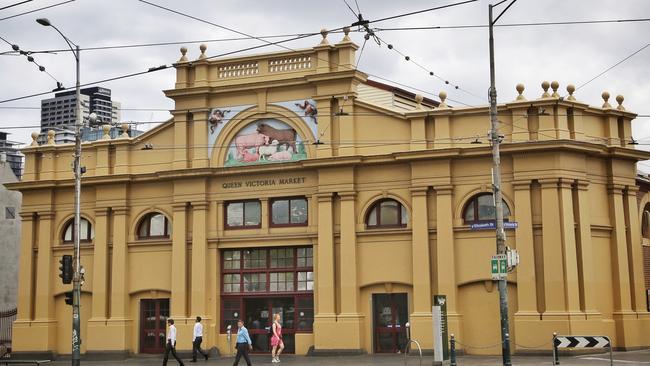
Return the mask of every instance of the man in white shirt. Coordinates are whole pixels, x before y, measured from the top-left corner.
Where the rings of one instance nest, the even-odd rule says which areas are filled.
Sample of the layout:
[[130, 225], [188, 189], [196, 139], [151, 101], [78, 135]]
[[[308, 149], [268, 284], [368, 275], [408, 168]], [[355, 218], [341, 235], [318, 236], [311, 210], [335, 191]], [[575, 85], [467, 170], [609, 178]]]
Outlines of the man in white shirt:
[[193, 336], [192, 344], [193, 342], [192, 360], [189, 362], [197, 362], [197, 352], [204, 356], [205, 360], [208, 361], [208, 353], [204, 352], [200, 347], [202, 341], [203, 327], [201, 323], [202, 318], [197, 315], [196, 320], [194, 327]]
[[180, 366], [184, 366], [184, 363], [182, 361], [177, 355], [175, 351], [176, 339], [177, 334], [176, 333], [176, 328], [174, 325], [174, 319], [168, 319], [167, 321], [169, 325], [167, 336], [166, 341], [167, 339], [163, 362], [163, 366], [166, 366], [168, 359], [170, 351], [175, 359], [176, 359]]

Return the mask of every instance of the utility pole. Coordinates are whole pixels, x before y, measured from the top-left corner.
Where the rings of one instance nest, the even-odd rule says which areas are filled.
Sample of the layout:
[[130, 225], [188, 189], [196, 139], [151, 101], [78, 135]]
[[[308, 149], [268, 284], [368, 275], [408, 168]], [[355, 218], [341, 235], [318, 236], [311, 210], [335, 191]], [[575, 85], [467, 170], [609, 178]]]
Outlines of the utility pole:
[[[493, 8], [508, 0], [503, 0], [494, 5], [489, 4], [489, 45], [490, 67], [490, 87], [489, 91], [491, 128], [490, 133], [490, 139], [492, 146], [492, 152], [493, 162], [492, 175], [496, 217], [496, 254], [506, 254], [506, 249], [504, 225], [503, 220], [503, 209], [501, 185], [500, 156], [499, 144], [502, 138], [499, 134], [498, 118], [497, 113], [497, 95], [495, 83], [495, 72], [494, 49], [493, 26], [498, 20], [517, 0], [512, 0], [504, 10], [493, 20]], [[504, 276], [498, 280], [502, 350], [503, 366], [511, 366], [508, 309], [507, 284], [507, 277]]]
[[83, 122], [83, 118], [81, 110], [80, 89], [80, 47], [74, 43], [46, 18], [40, 18], [35, 21], [43, 26], [54, 28], [64, 39], [75, 57], [76, 65], [76, 88], [75, 123], [75, 138], [74, 161], [73, 165], [75, 184], [74, 205], [73, 241], [74, 245], [73, 260], [74, 271], [72, 280], [73, 284], [72, 299], [72, 366], [80, 366], [80, 347], [81, 343], [80, 320], [81, 285], [83, 277], [82, 268], [80, 262], [80, 204], [81, 182], [81, 127]]

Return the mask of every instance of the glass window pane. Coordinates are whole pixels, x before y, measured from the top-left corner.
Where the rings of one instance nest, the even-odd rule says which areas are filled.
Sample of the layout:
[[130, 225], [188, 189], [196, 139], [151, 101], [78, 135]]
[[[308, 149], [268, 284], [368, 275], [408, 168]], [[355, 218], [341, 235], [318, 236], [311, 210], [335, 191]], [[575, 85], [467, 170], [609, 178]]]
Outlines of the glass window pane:
[[471, 222], [476, 221], [476, 218], [474, 216], [474, 206], [475, 204], [473, 199], [468, 206], [467, 204], [464, 215], [464, 220], [467, 222]]
[[266, 291], [266, 273], [247, 273], [243, 275], [244, 287], [244, 292], [259, 292]]
[[271, 268], [278, 268], [293, 267], [293, 249], [289, 248], [284, 248], [282, 249], [274, 249], [270, 250], [271, 262]]
[[147, 237], [148, 235], [148, 226], [149, 222], [146, 218], [141, 222], [138, 233], [139, 237]]
[[401, 225], [407, 225], [408, 221], [408, 213], [405, 206], [401, 205], [400, 204], [401, 210]]
[[227, 206], [226, 218], [227, 226], [242, 226], [244, 221], [243, 216], [243, 209], [244, 211], [243, 203], [229, 203]]
[[272, 203], [272, 220], [273, 224], [289, 224], [289, 215], [288, 217], [289, 211], [289, 204], [288, 200], [277, 200]]
[[291, 223], [297, 224], [306, 223], [308, 214], [307, 211], [307, 203], [306, 199], [292, 199], [291, 202]]
[[376, 226], [377, 224], [377, 206], [375, 206], [371, 211], [368, 217], [368, 220], [367, 225], [370, 226]]
[[313, 265], [313, 259], [312, 248], [310, 247], [308, 248], [298, 248], [297, 251], [297, 267], [312, 267]]
[[65, 231], [64, 237], [64, 241], [71, 241], [73, 240], [72, 235], [73, 222], [70, 222], [67, 227]]
[[478, 197], [478, 220], [495, 220], [495, 209], [492, 195], [483, 195]]
[[398, 217], [399, 209], [399, 204], [395, 201], [391, 200], [387, 201], [381, 202], [380, 210], [380, 225], [384, 226], [389, 225], [399, 225], [399, 215]]
[[244, 250], [244, 268], [248, 269], [261, 268], [266, 268], [266, 250], [263, 249], [257, 250], [250, 249], [252, 250]]
[[245, 218], [244, 225], [249, 226], [256, 226], [260, 225], [261, 219], [261, 205], [259, 201], [253, 201], [249, 202], [245, 202]]
[[80, 240], [89, 240], [89, 222], [85, 219], [81, 218], [80, 223], [80, 232], [79, 236]]
[[164, 230], [165, 228], [165, 217], [160, 214], [156, 214], [150, 217], [150, 236], [164, 236], [165, 234]]

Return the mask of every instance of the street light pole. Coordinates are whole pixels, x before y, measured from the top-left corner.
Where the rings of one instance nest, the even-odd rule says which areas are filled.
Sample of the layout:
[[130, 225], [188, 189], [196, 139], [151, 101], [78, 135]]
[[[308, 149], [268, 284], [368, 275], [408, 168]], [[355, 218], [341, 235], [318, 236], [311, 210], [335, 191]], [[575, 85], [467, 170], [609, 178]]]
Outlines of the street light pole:
[[55, 29], [64, 39], [70, 48], [75, 58], [76, 64], [76, 82], [75, 129], [75, 138], [74, 161], [73, 167], [75, 180], [74, 209], [73, 240], [74, 244], [73, 261], [74, 268], [73, 281], [72, 330], [72, 366], [80, 366], [80, 347], [81, 343], [80, 320], [81, 283], [82, 277], [80, 259], [80, 204], [81, 182], [81, 129], [83, 118], [81, 109], [80, 90], [80, 48], [77, 44], [73, 49], [73, 43], [55, 26], [46, 18], [40, 18], [35, 21], [44, 26], [49, 26]]
[[[494, 5], [489, 4], [489, 37], [490, 87], [489, 91], [490, 105], [490, 119], [491, 123], [490, 138], [492, 146], [493, 167], [492, 170], [493, 187], [496, 216], [496, 250], [497, 254], [506, 254], [506, 249], [504, 225], [503, 220], [503, 206], [501, 186], [500, 155], [499, 145], [502, 137], [499, 135], [499, 131], [497, 111], [497, 95], [495, 83], [495, 72], [494, 49], [493, 26], [498, 20], [517, 0], [512, 0], [504, 10], [493, 20], [493, 8], [508, 0], [503, 0]], [[507, 285], [507, 277], [503, 277], [498, 280], [502, 350], [502, 360], [504, 366], [511, 366], [508, 308]]]

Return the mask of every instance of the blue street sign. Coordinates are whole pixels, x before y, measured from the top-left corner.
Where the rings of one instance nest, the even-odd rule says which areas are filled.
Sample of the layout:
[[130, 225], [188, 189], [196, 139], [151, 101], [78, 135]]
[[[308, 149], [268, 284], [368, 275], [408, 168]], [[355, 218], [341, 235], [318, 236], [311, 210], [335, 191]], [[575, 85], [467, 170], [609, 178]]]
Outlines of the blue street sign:
[[[495, 220], [490, 222], [486, 222], [478, 223], [471, 224], [470, 228], [473, 230], [488, 230], [492, 229], [492, 230], [496, 229], [496, 224]], [[504, 222], [504, 229], [515, 229], [519, 226], [517, 222]]]

